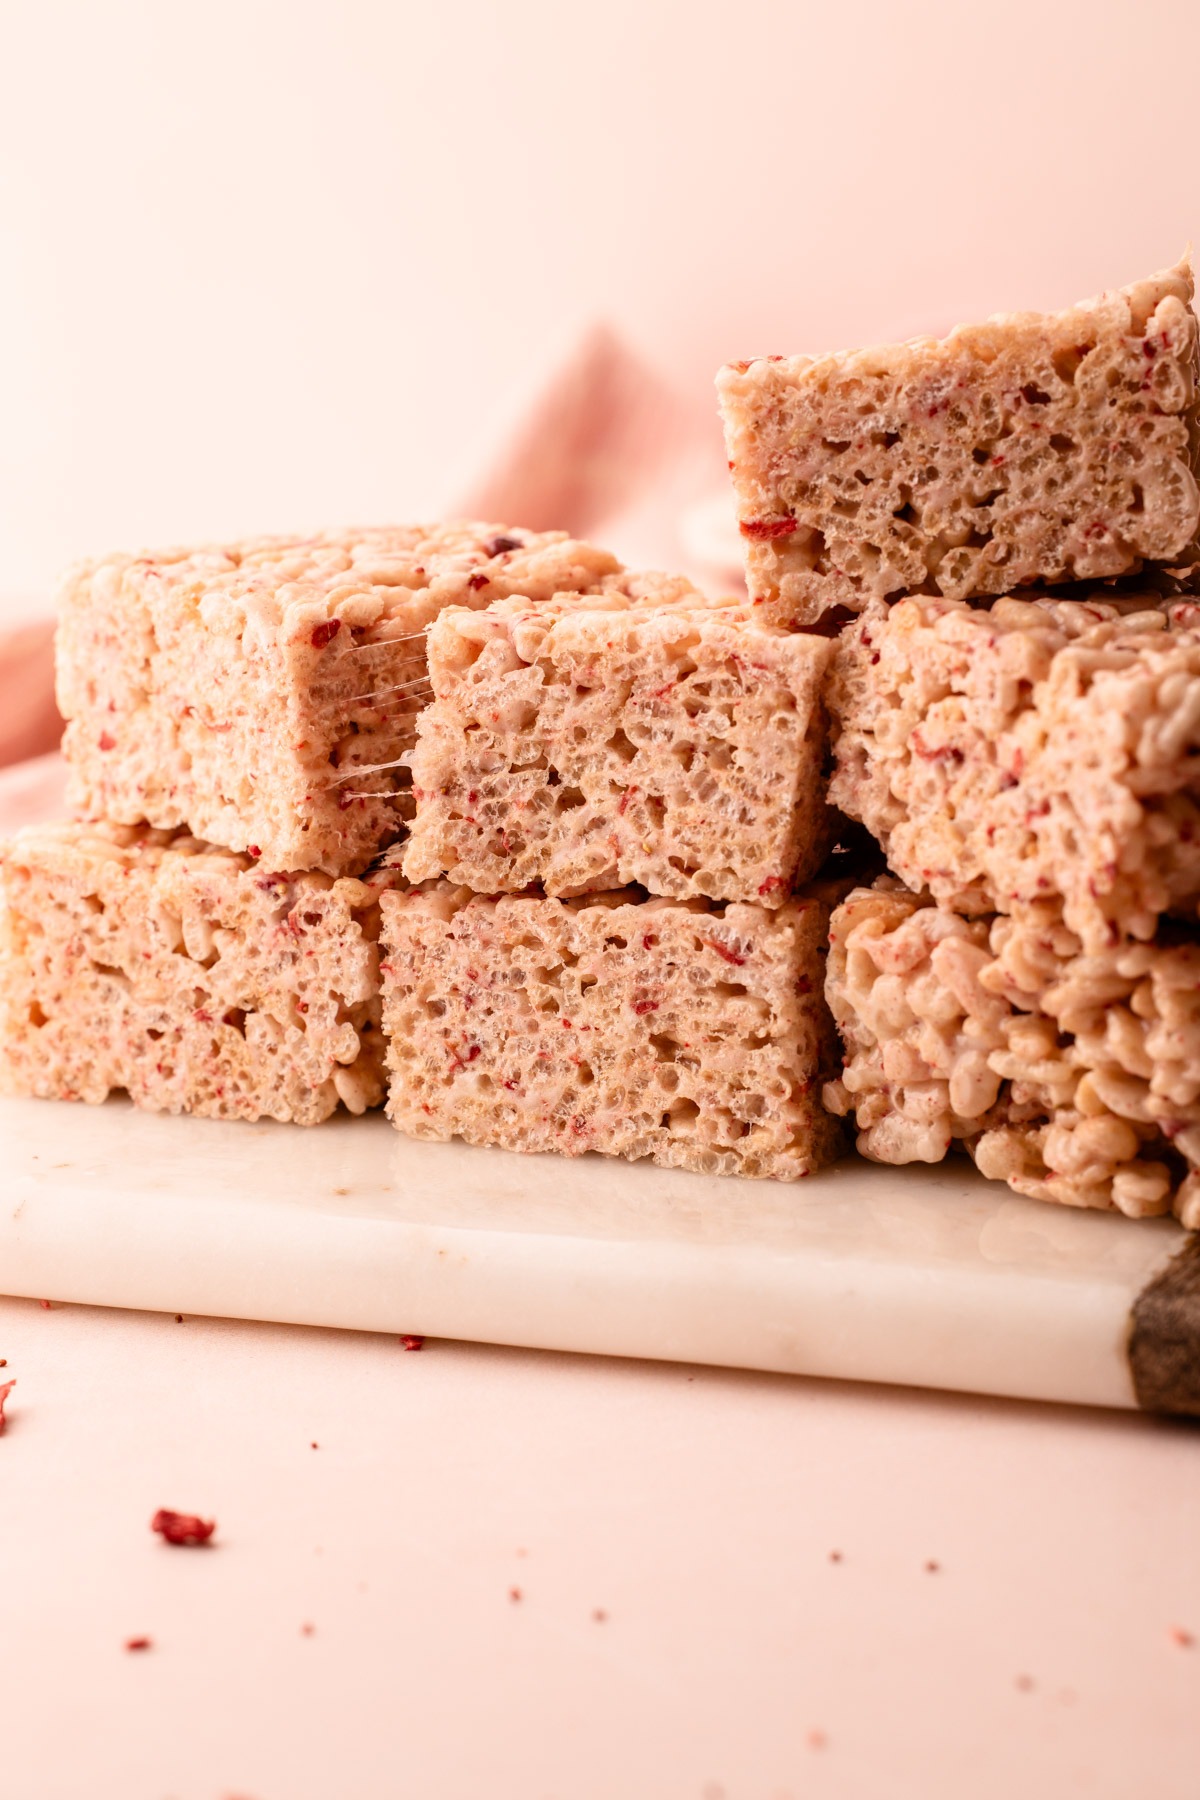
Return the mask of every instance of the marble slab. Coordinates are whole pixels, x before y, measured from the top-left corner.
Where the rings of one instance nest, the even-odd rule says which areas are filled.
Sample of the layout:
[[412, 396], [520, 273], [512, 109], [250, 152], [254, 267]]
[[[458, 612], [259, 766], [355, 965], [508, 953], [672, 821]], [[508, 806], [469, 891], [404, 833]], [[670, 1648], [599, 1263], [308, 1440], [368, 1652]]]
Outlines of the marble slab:
[[379, 1117], [339, 1117], [312, 1131], [271, 1123], [244, 1125], [139, 1113], [119, 1099], [100, 1107], [4, 1099], [0, 1104], [0, 1293], [114, 1306], [459, 1338], [522, 1346], [705, 1363], [1109, 1406], [1135, 1405], [1126, 1352], [1131, 1302], [1184, 1241], [1177, 1225], [1084, 1213], [1023, 1200], [960, 1163], [890, 1170], [851, 1160], [796, 1185], [709, 1178], [589, 1156], [574, 1160], [408, 1141]]

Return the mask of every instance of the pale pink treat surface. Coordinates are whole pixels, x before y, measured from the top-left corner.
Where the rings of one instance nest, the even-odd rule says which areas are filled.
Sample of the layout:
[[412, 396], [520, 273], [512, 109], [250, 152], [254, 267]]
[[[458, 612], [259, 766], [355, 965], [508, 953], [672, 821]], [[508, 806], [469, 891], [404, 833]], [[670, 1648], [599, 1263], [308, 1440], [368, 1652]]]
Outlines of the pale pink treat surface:
[[391, 1078], [389, 1114], [409, 1135], [575, 1155], [591, 1150], [709, 1173], [796, 1178], [830, 1160], [842, 1148], [841, 1127], [821, 1106], [820, 1087], [836, 1066], [836, 1039], [822, 992], [829, 905], [839, 892], [818, 886], [773, 912], [754, 905], [635, 899], [622, 892], [567, 900], [515, 897], [485, 899], [440, 882], [424, 890], [383, 896], [384, 1018]]
[[854, 612], [907, 591], [958, 598], [1005, 593], [1026, 584], [1109, 578], [1188, 554], [1200, 522], [1197, 336], [1191, 267], [1187, 264], [1057, 314], [1004, 314], [934, 339], [822, 356], [765, 357], [729, 365], [717, 378], [751, 595], [777, 624], [806, 627], [836, 606]]
[[877, 837], [894, 872], [913, 890], [927, 888], [940, 903], [970, 914], [1003, 911], [1038, 900], [1061, 899], [1067, 923], [1089, 948], [1103, 948], [1121, 935], [1149, 938], [1163, 911], [1192, 908], [1200, 891], [1200, 608], [1189, 602], [1161, 602], [1153, 595], [1086, 602], [1004, 599], [982, 610], [943, 600], [912, 599], [854, 622], [842, 635], [827, 692], [836, 758], [829, 798]]
[[99, 1103], [118, 1089], [146, 1109], [242, 1119], [269, 1117], [313, 1125], [343, 1104], [354, 1114], [381, 1103], [385, 1093], [377, 945], [380, 893], [399, 879], [393, 870], [375, 871], [360, 879], [270, 872], [246, 858], [180, 835], [106, 824], [29, 828], [4, 846], [0, 867], [0, 1083], [10, 1093]]
[[519, 891], [534, 882], [555, 896], [640, 884], [655, 895], [780, 903], [820, 865], [831, 843], [824, 770], [826, 722], [820, 691], [832, 647], [826, 640], [777, 631], [747, 618], [744, 608], [689, 604], [647, 605], [642, 597], [610, 596], [601, 608], [587, 600], [566, 609], [507, 601], [478, 612], [448, 609], [429, 632], [429, 669], [435, 699], [420, 717], [412, 765], [415, 813], [403, 868], [413, 882], [444, 874], [478, 892]]
[[842, 1076], [823, 1089], [828, 1107], [857, 1121], [859, 1151], [880, 1163], [939, 1162], [957, 1141], [969, 1149], [982, 1173], [1034, 1198], [1149, 1217], [1172, 1211], [1187, 1225], [1200, 1228], [1200, 945], [1193, 927], [1166, 925], [1158, 938], [1087, 953], [1053, 905], [1027, 906], [1014, 915], [971, 919], [947, 912], [887, 880], [852, 893], [832, 916], [826, 993], [846, 1050]]
[[399, 761], [411, 747], [415, 715], [428, 696], [423, 630], [445, 605], [478, 606], [514, 593], [536, 602], [562, 590], [597, 587], [621, 568], [611, 555], [557, 533], [532, 533], [496, 525], [460, 524], [374, 529], [93, 561], [73, 570], [62, 587], [57, 648], [59, 705], [68, 722], [63, 746], [71, 768], [69, 803], [86, 816], [169, 829], [184, 826], [201, 838], [261, 857], [266, 868], [356, 872], [397, 835], [408, 807], [407, 772]]

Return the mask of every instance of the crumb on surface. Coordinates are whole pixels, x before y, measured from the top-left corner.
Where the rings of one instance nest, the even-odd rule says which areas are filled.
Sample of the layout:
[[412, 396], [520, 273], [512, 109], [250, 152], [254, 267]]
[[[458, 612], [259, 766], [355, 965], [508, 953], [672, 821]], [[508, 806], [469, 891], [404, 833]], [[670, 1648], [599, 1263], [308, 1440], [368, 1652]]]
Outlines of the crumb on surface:
[[215, 1529], [215, 1521], [205, 1521], [197, 1516], [177, 1512], [160, 1507], [151, 1520], [151, 1530], [162, 1536], [166, 1543], [177, 1546], [197, 1547], [206, 1544], [212, 1539]]

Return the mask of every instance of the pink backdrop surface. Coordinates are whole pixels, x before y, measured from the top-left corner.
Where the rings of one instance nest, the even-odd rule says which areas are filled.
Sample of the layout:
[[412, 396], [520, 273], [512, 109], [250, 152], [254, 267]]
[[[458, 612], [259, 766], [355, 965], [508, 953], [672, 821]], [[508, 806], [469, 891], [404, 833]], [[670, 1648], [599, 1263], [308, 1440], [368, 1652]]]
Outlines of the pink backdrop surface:
[[[580, 1800], [1010, 1800], [1014, 1797], [1195, 1800], [1200, 1759], [1200, 1644], [1200, 1559], [1197, 1434], [1142, 1417], [431, 1342], [418, 1355], [383, 1337], [0, 1302], [0, 1350], [17, 1379], [0, 1448], [0, 1653], [4, 1698], [3, 1793], [19, 1800]], [[213, 1548], [170, 1550], [147, 1525], [162, 1504], [217, 1519]], [[127, 1653], [125, 1639], [145, 1633], [153, 1649]]]

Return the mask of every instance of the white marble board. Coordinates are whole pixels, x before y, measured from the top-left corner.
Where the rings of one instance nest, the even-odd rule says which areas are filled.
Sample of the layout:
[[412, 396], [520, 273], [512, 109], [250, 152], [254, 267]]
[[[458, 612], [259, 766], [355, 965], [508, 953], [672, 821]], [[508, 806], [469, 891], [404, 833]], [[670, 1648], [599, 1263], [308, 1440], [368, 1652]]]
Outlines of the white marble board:
[[1125, 1351], [1130, 1303], [1184, 1239], [1177, 1225], [1078, 1212], [1020, 1199], [962, 1163], [891, 1170], [851, 1160], [797, 1185], [702, 1177], [592, 1156], [572, 1160], [409, 1141], [379, 1117], [338, 1117], [319, 1128], [234, 1124], [139, 1113], [122, 1100], [99, 1107], [4, 1099], [0, 1104], [0, 1293], [104, 1305], [469, 1339], [514, 1345], [687, 1361], [1112, 1406], [1135, 1404]]

